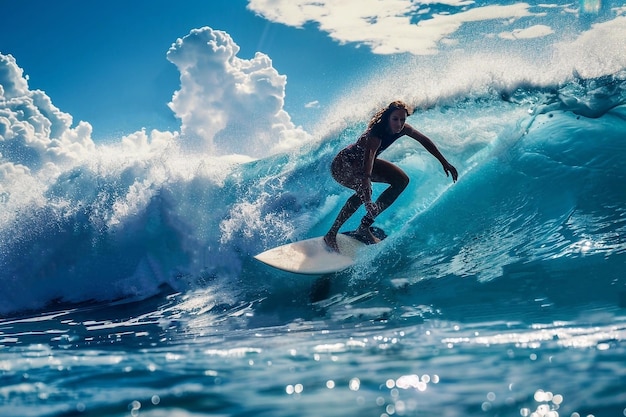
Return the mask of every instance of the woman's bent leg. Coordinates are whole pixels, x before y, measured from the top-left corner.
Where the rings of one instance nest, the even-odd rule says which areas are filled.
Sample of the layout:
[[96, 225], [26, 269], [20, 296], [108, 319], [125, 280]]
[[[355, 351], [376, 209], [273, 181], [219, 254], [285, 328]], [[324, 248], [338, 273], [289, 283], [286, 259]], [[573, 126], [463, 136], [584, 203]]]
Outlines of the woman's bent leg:
[[373, 217], [369, 212], [361, 221], [361, 225], [359, 228], [359, 233], [366, 233], [368, 238], [371, 234], [371, 238], [378, 240], [370, 233], [369, 228], [377, 216], [391, 206], [407, 186], [409, 182], [409, 178], [403, 170], [388, 161], [377, 159], [374, 164], [372, 175], [372, 181], [386, 183], [390, 186], [383, 191], [376, 201], [377, 211]]

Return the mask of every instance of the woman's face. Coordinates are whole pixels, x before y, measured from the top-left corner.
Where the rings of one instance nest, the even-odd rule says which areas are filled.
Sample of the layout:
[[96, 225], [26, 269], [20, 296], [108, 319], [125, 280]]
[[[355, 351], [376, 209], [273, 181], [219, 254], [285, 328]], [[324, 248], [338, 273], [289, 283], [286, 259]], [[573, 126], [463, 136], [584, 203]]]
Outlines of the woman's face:
[[405, 109], [396, 109], [391, 113], [389, 117], [389, 121], [388, 125], [391, 132], [395, 134], [400, 132], [403, 128], [406, 121], [407, 115]]

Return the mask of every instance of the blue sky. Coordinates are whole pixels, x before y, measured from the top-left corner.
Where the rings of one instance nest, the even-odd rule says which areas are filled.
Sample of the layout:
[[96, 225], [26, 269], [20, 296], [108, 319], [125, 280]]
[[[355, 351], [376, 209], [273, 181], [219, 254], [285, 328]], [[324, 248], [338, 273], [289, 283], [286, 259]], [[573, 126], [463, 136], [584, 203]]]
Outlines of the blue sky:
[[[346, 51], [339, 53], [339, 46], [322, 34], [271, 23], [246, 9], [247, 2], [243, 0], [216, 1], [186, 0], [176, 2], [163, 0], [140, 1], [112, 0], [92, 2], [70, 0], [59, 2], [45, 0], [3, 1], [2, 6], [4, 18], [0, 30], [0, 52], [13, 55], [28, 76], [31, 89], [43, 89], [61, 111], [73, 114], [75, 121], [84, 120], [93, 125], [95, 139], [132, 132], [141, 128], [176, 129], [179, 123], [167, 105], [180, 83], [177, 68], [166, 59], [166, 53], [176, 39], [187, 35], [191, 29], [207, 26], [228, 32], [241, 49], [240, 56], [251, 58], [256, 51], [262, 51], [272, 58], [274, 67], [282, 74], [288, 74], [288, 99], [285, 106], [295, 114], [304, 113], [302, 102], [320, 99], [313, 74], [332, 78], [338, 74], [336, 68], [346, 65]], [[300, 53], [300, 44], [315, 45], [332, 56], [332, 66], [309, 49], [307, 54]], [[349, 47], [348, 52], [358, 56], [361, 51]], [[291, 89], [292, 84], [301, 87]]]
[[[589, 15], [596, 19], [603, 13], [616, 22], [608, 31], [616, 34], [614, 41], [619, 44], [623, 35], [625, 8], [621, 2], [588, 0], [570, 3], [522, 2], [508, 1], [496, 4], [485, 1], [457, 0], [422, 1], [398, 0], [317, 0], [234, 0], [216, 1], [202, 0], [98, 1], [0, 0], [4, 18], [0, 30], [0, 54], [11, 54], [27, 76], [30, 90], [41, 89], [61, 111], [72, 115], [75, 124], [82, 120], [93, 125], [92, 138], [97, 141], [114, 140], [143, 128], [178, 131], [182, 123], [198, 134], [207, 127], [198, 125], [197, 118], [211, 116], [211, 111], [219, 107], [215, 102], [200, 104], [202, 98], [187, 96], [187, 103], [180, 102], [176, 113], [168, 106], [177, 90], [187, 94], [193, 88], [214, 88], [196, 81], [181, 89], [180, 69], [167, 58], [168, 51], [174, 42], [189, 35], [192, 29], [206, 27], [227, 33], [233, 40], [226, 42], [228, 48], [239, 47], [236, 65], [252, 65], [256, 52], [261, 52], [271, 60], [269, 67], [276, 94], [280, 93], [280, 76], [287, 76], [284, 103], [279, 103], [291, 119], [282, 113], [277, 121], [291, 129], [300, 125], [307, 131], [338, 97], [351, 90], [371, 73], [382, 72], [385, 67], [415, 58], [423, 63], [435, 56], [464, 53], [468, 55], [487, 44], [496, 44], [507, 52], [534, 51], [537, 45], [551, 45], [563, 39], [575, 38], [590, 25], [575, 27]], [[185, 122], [185, 106], [192, 104], [206, 105], [206, 113], [191, 115]], [[193, 63], [203, 78], [209, 71], [201, 63], [204, 51], [196, 51], [198, 60]], [[584, 5], [603, 4], [597, 11], [583, 12]], [[220, 120], [216, 129], [235, 126], [233, 121]], [[247, 98], [243, 97], [234, 104], [245, 107]]]

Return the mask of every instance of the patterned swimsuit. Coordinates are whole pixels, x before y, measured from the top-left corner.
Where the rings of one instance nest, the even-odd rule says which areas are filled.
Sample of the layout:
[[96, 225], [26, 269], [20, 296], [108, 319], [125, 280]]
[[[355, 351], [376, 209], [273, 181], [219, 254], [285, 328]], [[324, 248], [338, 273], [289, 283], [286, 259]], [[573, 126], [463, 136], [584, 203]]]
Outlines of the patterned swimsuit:
[[[364, 161], [364, 157], [365, 149], [360, 144], [368, 133], [366, 132], [354, 143], [349, 145], [338, 153], [338, 154], [334, 160], [331, 168], [334, 176], [347, 172], [355, 171], [351, 173], [356, 176], [361, 176], [364, 174], [355, 170], [359, 169], [355, 164], [359, 161]], [[394, 134], [388, 134], [381, 137], [381, 146], [377, 149], [375, 157], [377, 157], [390, 146], [399, 138], [406, 133], [401, 132]]]

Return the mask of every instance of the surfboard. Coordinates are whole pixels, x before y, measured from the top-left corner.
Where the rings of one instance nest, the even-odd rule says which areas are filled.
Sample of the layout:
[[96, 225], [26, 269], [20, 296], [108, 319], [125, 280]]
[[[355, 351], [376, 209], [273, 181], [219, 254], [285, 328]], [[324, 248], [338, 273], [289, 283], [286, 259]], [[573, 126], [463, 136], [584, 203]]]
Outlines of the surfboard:
[[[370, 243], [360, 240], [354, 231], [336, 235], [339, 253], [330, 250], [321, 236], [283, 245], [266, 251], [254, 256], [255, 259], [272, 267], [285, 271], [299, 274], [316, 275], [338, 272], [348, 268], [355, 264], [359, 250]], [[374, 235], [382, 241], [387, 235], [381, 228], [372, 227], [371, 229]]]

